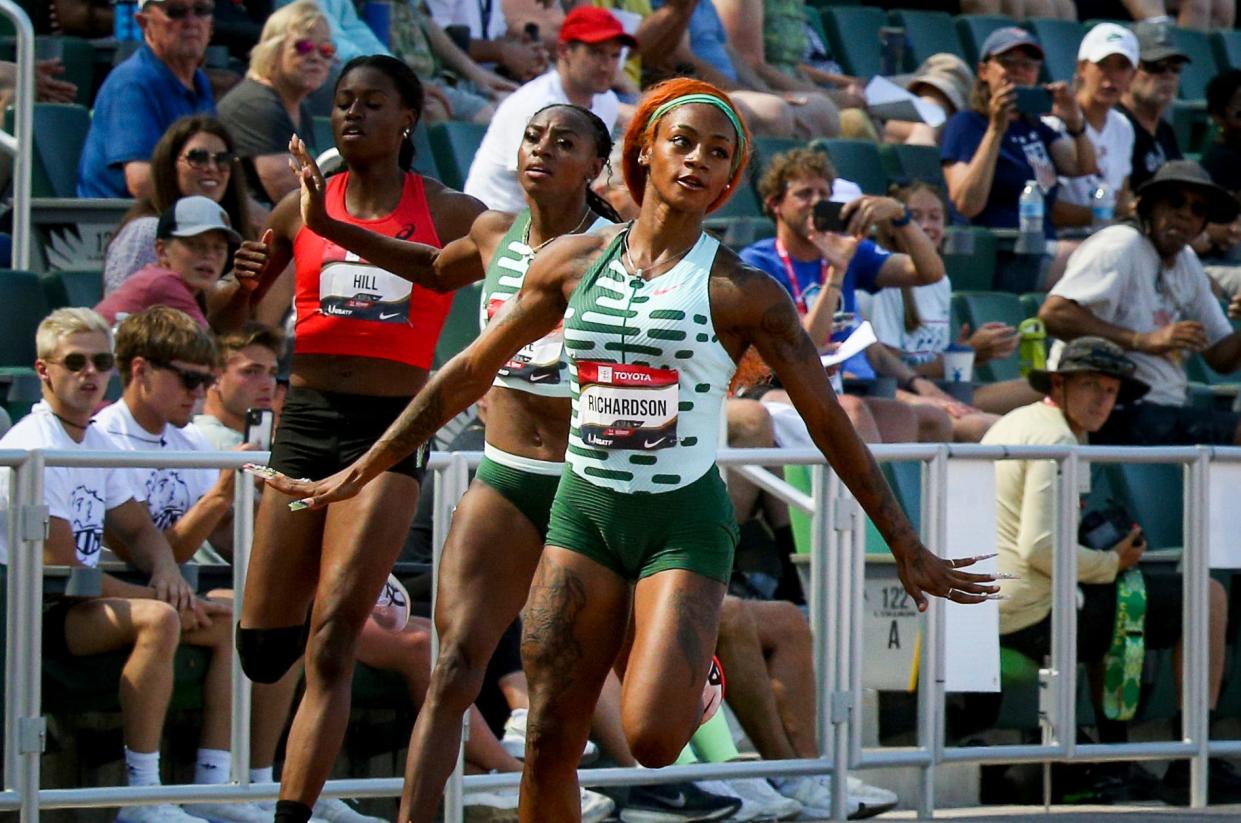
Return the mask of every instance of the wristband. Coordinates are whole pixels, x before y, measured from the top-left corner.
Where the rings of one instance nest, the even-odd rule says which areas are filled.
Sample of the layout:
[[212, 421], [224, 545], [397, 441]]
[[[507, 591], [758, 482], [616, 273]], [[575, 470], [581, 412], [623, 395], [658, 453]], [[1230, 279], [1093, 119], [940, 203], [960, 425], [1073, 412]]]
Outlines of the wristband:
[[890, 221], [890, 225], [894, 228], [901, 228], [909, 224], [912, 219], [912, 215], [908, 208], [906, 208], [901, 217]]
[[1082, 124], [1077, 130], [1070, 129], [1066, 123], [1065, 127], [1066, 133], [1071, 137], [1076, 139], [1084, 134], [1087, 129], [1084, 120]]

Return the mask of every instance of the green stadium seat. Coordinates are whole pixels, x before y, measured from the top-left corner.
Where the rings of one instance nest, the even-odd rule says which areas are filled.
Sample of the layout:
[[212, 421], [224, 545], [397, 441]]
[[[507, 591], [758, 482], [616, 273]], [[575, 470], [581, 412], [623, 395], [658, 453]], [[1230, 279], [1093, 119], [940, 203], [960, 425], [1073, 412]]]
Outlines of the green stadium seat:
[[789, 151], [796, 148], [803, 148], [808, 145], [803, 141], [793, 138], [762, 136], [755, 137], [747, 175], [753, 182], [755, 187], [775, 156]]
[[32, 366], [21, 369], [5, 369], [3, 377], [3, 404], [11, 419], [15, 423], [27, 414], [33, 406], [42, 399], [42, 383]]
[[1150, 549], [1180, 548], [1184, 546], [1183, 527], [1183, 466], [1168, 464], [1109, 464], [1105, 469], [1115, 496], [1142, 527]]
[[[812, 539], [811, 535], [812, 517], [798, 509], [790, 506], [789, 511], [791, 529], [797, 554], [808, 555], [812, 549]], [[783, 467], [784, 479], [795, 488], [807, 494], [811, 494], [811, 467], [804, 465], [788, 465]], [[865, 517], [865, 554], [889, 554], [888, 548], [882, 537], [869, 517]]]
[[1185, 53], [1192, 56], [1192, 62], [1185, 64], [1181, 76], [1178, 94], [1179, 99], [1185, 101], [1205, 101], [1207, 84], [1218, 72], [1208, 35], [1204, 32], [1173, 26], [1168, 29], [1173, 43]]
[[895, 143], [881, 143], [879, 149], [888, 177], [893, 182], [905, 182], [922, 181], [939, 187], [942, 192], [946, 192], [946, 182], [943, 174], [939, 151], [936, 147], [930, 146]]
[[48, 313], [48, 304], [38, 275], [33, 272], [17, 270], [0, 270], [0, 293], [5, 296], [0, 302], [0, 328], [3, 332], [0, 336], [0, 367], [32, 367], [36, 358], [35, 333], [38, 325]]
[[487, 127], [483, 124], [450, 121], [433, 125], [429, 131], [430, 142], [442, 182], [454, 189], [462, 189], [472, 161], [479, 148]]
[[[943, 257], [947, 274], [955, 291], [988, 291], [993, 290], [997, 251], [997, 242], [993, 234], [984, 227], [960, 226], [947, 229]], [[963, 239], [958, 243], [954, 235], [960, 235]]]
[[452, 305], [436, 347], [434, 368], [439, 368], [460, 351], [469, 345], [479, 334], [479, 307], [481, 296], [481, 283], [475, 283], [458, 289], [455, 294]]
[[1084, 31], [1080, 23], [1076, 21], [1044, 18], [1035, 18], [1025, 21], [1024, 26], [1038, 38], [1045, 54], [1042, 79], [1044, 82], [1071, 81], [1076, 73], [1077, 53]]
[[1231, 29], [1212, 32], [1210, 36], [1211, 43], [1217, 66], [1222, 70], [1226, 68], [1241, 68], [1241, 30]]
[[887, 22], [885, 13], [880, 9], [867, 6], [852, 6], [848, 7], [830, 6], [822, 9], [823, 26], [827, 35], [832, 54], [847, 74], [863, 77], [869, 77], [881, 73], [881, 61], [879, 31]]
[[951, 15], [942, 11], [896, 9], [890, 15], [892, 23], [905, 28], [908, 47], [906, 54], [906, 70], [912, 71], [930, 56], [937, 53], [951, 53], [965, 59], [965, 53]]
[[961, 14], [955, 18], [956, 27], [964, 52], [964, 58], [972, 67], [977, 63], [981, 45], [990, 33], [1000, 28], [1018, 25], [1014, 19], [1005, 15]]
[[[1000, 322], [1015, 327], [1025, 318], [1025, 310], [1018, 296], [1007, 292], [981, 292], [959, 291], [953, 294], [953, 302], [957, 304], [959, 321], [970, 324], [971, 329], [977, 329], [987, 322]], [[1020, 378], [1019, 352], [1015, 352], [1004, 360], [992, 360], [975, 367], [975, 380], [984, 383]]]
[[[76, 196], [76, 177], [78, 163], [90, 124], [90, 113], [85, 107], [76, 104], [36, 103], [33, 112], [32, 194], [36, 197], [72, 198]], [[5, 129], [12, 133], [14, 126], [14, 113], [11, 107], [5, 113]]]
[[857, 183], [866, 194], [879, 195], [887, 194], [888, 181], [877, 144], [865, 140], [835, 139], [820, 138], [812, 141], [811, 147], [823, 151], [827, 154], [839, 176]]
[[40, 276], [49, 310], [61, 307], [93, 307], [103, 299], [103, 285], [102, 272], [98, 270], [60, 270], [44, 272]]
[[760, 218], [764, 216], [761, 204], [752, 182], [743, 176], [735, 192], [721, 207], [710, 215], [715, 218]]
[[1026, 316], [1028, 318], [1036, 317], [1041, 306], [1047, 296], [1047, 292], [1038, 291], [1033, 292], [1028, 292], [1020, 295], [1020, 300]]

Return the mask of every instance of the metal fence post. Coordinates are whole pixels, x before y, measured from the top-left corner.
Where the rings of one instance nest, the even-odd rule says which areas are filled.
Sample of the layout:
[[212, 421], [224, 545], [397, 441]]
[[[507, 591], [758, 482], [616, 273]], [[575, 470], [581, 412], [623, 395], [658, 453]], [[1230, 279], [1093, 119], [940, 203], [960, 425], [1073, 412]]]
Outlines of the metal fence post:
[[1209, 667], [1209, 521], [1208, 476], [1210, 448], [1199, 447], [1197, 458], [1184, 467], [1183, 509], [1185, 521], [1183, 531], [1185, 542], [1183, 557], [1183, 623], [1184, 627], [1182, 671], [1182, 737], [1195, 744], [1195, 752], [1190, 761], [1190, 807], [1205, 808], [1208, 798], [1208, 766], [1209, 732], [1207, 671]]
[[[433, 526], [434, 558], [433, 562], [432, 615], [434, 611], [440, 565], [443, 550], [457, 502], [466, 490], [469, 480], [467, 459], [462, 453], [451, 453], [447, 467], [437, 477]], [[444, 795], [444, 807], [445, 823], [462, 823], [464, 816], [464, 741], [465, 733], [463, 727], [462, 744], [458, 749], [456, 765], [445, 786]], [[434, 667], [439, 651], [439, 639], [432, 619], [432, 667]]]
[[14, 150], [13, 166], [12, 267], [19, 269], [28, 269], [30, 265], [32, 240], [31, 233], [31, 215], [33, 144], [33, 108], [35, 101], [35, 86], [34, 33], [31, 21], [23, 9], [11, 0], [0, 0], [0, 12], [12, 22], [17, 37], [16, 62], [14, 134], [10, 136], [2, 132], [6, 149]]
[[10, 573], [17, 571], [21, 579], [21, 622], [30, 647], [23, 656], [25, 664], [21, 686], [22, 700], [16, 732], [18, 751], [22, 764], [18, 789], [21, 794], [21, 823], [36, 823], [39, 819], [39, 790], [41, 759], [43, 748], [42, 734], [34, 731], [44, 723], [41, 714], [42, 585], [43, 569], [43, 546], [46, 527], [46, 508], [44, 512], [42, 528], [37, 528], [27, 517], [35, 507], [41, 507], [44, 499], [44, 453], [35, 449], [24, 467], [26, 503], [19, 512], [20, 547], [10, 557]]
[[[232, 562], [234, 606], [233, 611], [233, 636], [235, 637], [240, 621], [249, 559], [253, 540], [255, 488], [254, 479], [240, 469], [235, 469], [233, 509], [233, 558]], [[231, 721], [231, 768], [233, 781], [242, 786], [249, 786], [251, 707], [252, 684], [242, 669], [234, 643], [231, 667], [233, 695], [233, 709]]]
[[[934, 816], [937, 769], [945, 744], [944, 714], [945, 696], [945, 635], [944, 628], [945, 610], [937, 598], [930, 598], [929, 607], [922, 620], [924, 633], [921, 651], [918, 702], [918, 744], [932, 753], [929, 761], [922, 769], [919, 783], [918, 816], [929, 818]], [[947, 496], [943, 493], [947, 475], [948, 448], [940, 448], [931, 460], [923, 463], [921, 472], [922, 512], [922, 533], [927, 546], [936, 556], [942, 556], [947, 546], [946, 523]]]

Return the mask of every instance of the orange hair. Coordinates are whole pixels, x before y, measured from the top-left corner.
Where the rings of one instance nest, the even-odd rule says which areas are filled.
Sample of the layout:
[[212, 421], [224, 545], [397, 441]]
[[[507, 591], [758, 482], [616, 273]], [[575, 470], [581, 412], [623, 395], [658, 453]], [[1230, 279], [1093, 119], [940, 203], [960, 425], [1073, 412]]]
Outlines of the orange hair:
[[713, 212], [723, 205], [733, 193], [745, 172], [752, 142], [748, 126], [735, 105], [726, 93], [709, 83], [691, 78], [677, 77], [658, 83], [643, 96], [625, 134], [622, 161], [624, 179], [634, 201], [640, 206], [643, 200], [647, 177], [646, 169], [638, 163], [638, 156], [654, 135], [657, 122], [649, 121], [654, 111], [666, 103], [687, 94], [706, 94], [717, 98], [733, 111], [744, 132], [739, 138], [738, 151], [743, 153], [727, 185], [719, 197], [708, 206], [707, 213]]

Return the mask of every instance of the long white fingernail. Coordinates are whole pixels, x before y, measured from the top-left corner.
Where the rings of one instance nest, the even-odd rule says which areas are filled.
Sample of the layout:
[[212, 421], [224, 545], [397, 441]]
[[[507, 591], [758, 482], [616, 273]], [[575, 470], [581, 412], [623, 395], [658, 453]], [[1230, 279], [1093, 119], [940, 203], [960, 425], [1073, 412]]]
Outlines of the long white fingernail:
[[986, 595], [984, 599], [991, 600], [1005, 600], [1010, 599], [1006, 594], [996, 594]]
[[1003, 580], [1019, 580], [1023, 578], [1019, 575], [1014, 573], [1004, 572], [999, 572], [994, 575], [994, 579]]

